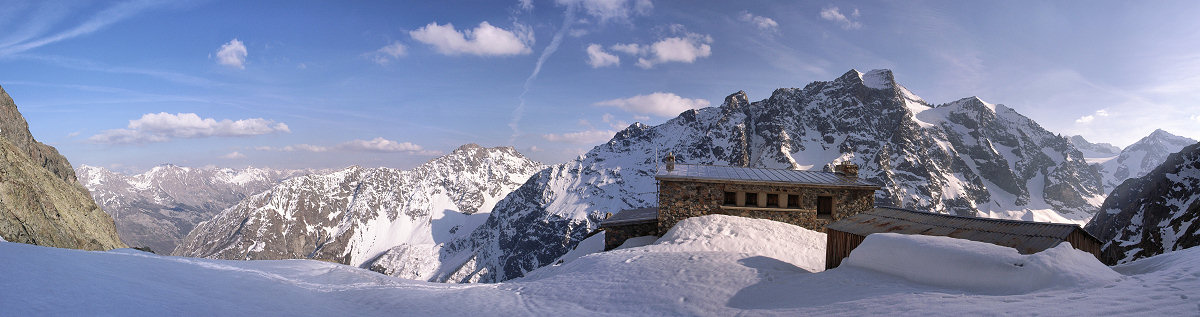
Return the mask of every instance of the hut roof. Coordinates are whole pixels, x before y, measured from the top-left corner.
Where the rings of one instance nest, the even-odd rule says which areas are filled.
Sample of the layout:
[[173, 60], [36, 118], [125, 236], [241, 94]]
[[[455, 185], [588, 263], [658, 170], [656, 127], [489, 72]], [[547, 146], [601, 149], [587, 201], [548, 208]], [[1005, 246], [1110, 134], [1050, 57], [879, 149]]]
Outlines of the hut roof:
[[644, 208], [623, 210], [608, 218], [601, 221], [599, 225], [602, 227], [606, 227], [624, 225], [655, 222], [657, 221], [658, 213], [658, 207], [653, 207], [651, 208]]
[[851, 187], [875, 189], [879, 189], [878, 185], [864, 181], [856, 177], [848, 177], [838, 173], [831, 172], [742, 167], [680, 164], [675, 164], [674, 170], [668, 171], [660, 168], [655, 179], [664, 180], [733, 181], [737, 182], [760, 183], [801, 184], [842, 187]]
[[917, 234], [950, 237], [990, 243], [1014, 248], [1024, 254], [1035, 253], [1056, 246], [1068, 238], [1076, 229], [1091, 239], [1096, 239], [1077, 225], [957, 216], [889, 207], [877, 207], [870, 211], [854, 215], [828, 225], [828, 229], [864, 236], [873, 233], [889, 232], [907, 234]]

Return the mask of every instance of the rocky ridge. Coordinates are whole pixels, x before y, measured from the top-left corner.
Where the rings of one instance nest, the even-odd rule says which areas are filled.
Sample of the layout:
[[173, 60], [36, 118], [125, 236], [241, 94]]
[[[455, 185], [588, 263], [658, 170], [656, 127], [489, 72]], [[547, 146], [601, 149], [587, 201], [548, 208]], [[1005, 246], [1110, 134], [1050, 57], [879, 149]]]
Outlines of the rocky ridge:
[[52, 147], [38, 142], [28, 130], [28, 124], [7, 92], [0, 86], [0, 233], [7, 241], [74, 249], [103, 250], [126, 247], [118, 238], [112, 218], [103, 212], [92, 199], [85, 188], [77, 183], [75, 174], [69, 162]]

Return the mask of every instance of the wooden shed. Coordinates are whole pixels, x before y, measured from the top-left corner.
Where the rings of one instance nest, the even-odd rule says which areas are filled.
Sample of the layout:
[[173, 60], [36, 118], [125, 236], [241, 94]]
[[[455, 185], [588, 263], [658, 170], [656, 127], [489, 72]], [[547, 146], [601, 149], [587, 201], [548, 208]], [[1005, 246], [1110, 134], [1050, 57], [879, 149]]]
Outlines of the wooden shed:
[[830, 224], [826, 227], [827, 239], [827, 250], [826, 269], [836, 268], [869, 234], [887, 232], [905, 234], [914, 234], [949, 237], [989, 243], [1013, 248], [1022, 254], [1033, 254], [1056, 246], [1063, 242], [1070, 242], [1074, 248], [1090, 253], [1103, 262], [1100, 241], [1077, 225], [1039, 222], [955, 216], [890, 207], [875, 207], [872, 211], [861, 213]]

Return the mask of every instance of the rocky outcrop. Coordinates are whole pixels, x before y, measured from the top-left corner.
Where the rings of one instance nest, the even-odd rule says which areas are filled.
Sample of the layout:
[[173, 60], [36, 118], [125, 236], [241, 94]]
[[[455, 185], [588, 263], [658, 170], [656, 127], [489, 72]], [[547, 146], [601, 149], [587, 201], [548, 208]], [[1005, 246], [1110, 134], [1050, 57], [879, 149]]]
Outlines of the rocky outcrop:
[[92, 250], [103, 250], [126, 247], [118, 238], [112, 219], [97, 206], [85, 188], [77, 183], [75, 174], [69, 162], [54, 148], [36, 141], [28, 130], [28, 124], [18, 111], [11, 97], [0, 86], [0, 235], [9, 241], [56, 247]]

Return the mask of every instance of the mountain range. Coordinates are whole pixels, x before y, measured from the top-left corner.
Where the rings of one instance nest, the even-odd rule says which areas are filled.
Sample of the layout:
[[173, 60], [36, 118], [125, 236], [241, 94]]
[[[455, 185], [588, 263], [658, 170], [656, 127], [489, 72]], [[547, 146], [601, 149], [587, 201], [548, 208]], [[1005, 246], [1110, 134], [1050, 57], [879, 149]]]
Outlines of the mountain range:
[[282, 259], [303, 258], [327, 260], [355, 266], [370, 267], [377, 258], [395, 250], [404, 250], [407, 256], [420, 258], [400, 267], [377, 267], [376, 270], [415, 279], [425, 279], [439, 267], [461, 264], [437, 256], [440, 245], [457, 237], [468, 235], [488, 218], [494, 205], [544, 166], [525, 157], [510, 147], [484, 148], [474, 144], [468, 144], [410, 170], [352, 167], [327, 173], [320, 173], [290, 178], [227, 209], [197, 226], [174, 251], [174, 255], [228, 259]]
[[876, 203], [952, 214], [1082, 224], [1090, 220], [1107, 195], [1103, 182], [1126, 174], [1137, 175], [1142, 166], [1162, 159], [1178, 138], [1160, 130], [1125, 149], [1052, 133], [1010, 108], [971, 97], [944, 104], [930, 104], [896, 82], [890, 70], [875, 70], [865, 73], [852, 70], [833, 80], [814, 82], [802, 88], [781, 88], [764, 100], [751, 102], [743, 91], [729, 95], [720, 106], [686, 111], [657, 127], [635, 123], [574, 161], [548, 166], [533, 162], [511, 148], [484, 148], [471, 144], [411, 170], [351, 168], [288, 179], [227, 209], [192, 230], [173, 254], [228, 259], [315, 258], [363, 267], [394, 276], [440, 282], [493, 282], [511, 279], [553, 262], [592, 232], [604, 214], [657, 205], [655, 176], [661, 156], [673, 152], [680, 163], [819, 170], [845, 161], [860, 165], [860, 176], [881, 186]]
[[255, 168], [246, 168], [237, 170], [225, 168], [194, 168], [165, 164], [136, 175], [125, 175], [100, 167], [84, 165], [77, 168], [78, 181], [91, 192], [93, 198], [115, 221], [117, 231], [123, 242], [131, 246], [148, 248], [158, 253], [169, 254], [183, 238], [200, 222], [210, 219], [220, 211], [233, 205], [247, 197], [267, 189], [290, 177], [315, 172], [308, 170], [279, 170]]
[[635, 123], [578, 159], [544, 169], [495, 206], [490, 219], [469, 236], [457, 238], [442, 249], [442, 258], [469, 258], [465, 265], [434, 280], [501, 282], [552, 262], [592, 231], [604, 213], [657, 205], [655, 178], [659, 157], [673, 151], [680, 163], [819, 170], [846, 160], [861, 165], [860, 176], [883, 186], [876, 202], [945, 213], [1019, 219], [1083, 223], [1090, 219], [1104, 197], [1098, 172], [1087, 164], [1081, 152], [1066, 138], [1050, 132], [1010, 108], [971, 97], [940, 105], [930, 104], [897, 83], [889, 70], [877, 70], [866, 73], [851, 70], [835, 80], [810, 83], [803, 88], [778, 89], [767, 99], [751, 103], [744, 91], [731, 94], [720, 106], [686, 111], [661, 125], [651, 126]]

